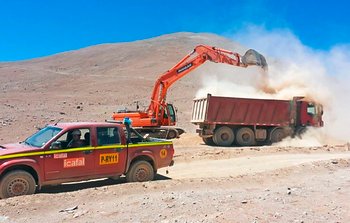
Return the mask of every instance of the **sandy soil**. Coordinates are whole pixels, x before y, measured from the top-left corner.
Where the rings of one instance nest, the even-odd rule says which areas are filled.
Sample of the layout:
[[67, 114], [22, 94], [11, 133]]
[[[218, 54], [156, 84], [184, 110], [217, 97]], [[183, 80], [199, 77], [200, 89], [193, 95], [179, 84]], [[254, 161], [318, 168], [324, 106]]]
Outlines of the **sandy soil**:
[[[178, 147], [175, 166], [160, 170], [155, 181], [143, 183], [126, 183], [123, 178], [117, 181], [103, 179], [96, 181], [73, 183], [52, 187], [46, 187], [37, 194], [33, 195], [0, 200], [0, 222], [40, 222], [50, 218], [49, 222], [113, 222], [117, 221], [126, 222], [346, 222], [350, 221], [348, 197], [350, 196], [350, 190], [348, 186], [350, 182], [350, 152], [346, 146], [310, 148], [304, 148], [297, 152], [294, 148], [253, 148], [225, 149], [200, 145], [193, 147]], [[188, 160], [187, 153], [194, 154]]]
[[[188, 131], [179, 139], [174, 140], [175, 150], [175, 166], [160, 170], [155, 181], [144, 183], [126, 183], [123, 178], [117, 181], [103, 179], [94, 181], [67, 184], [46, 188], [34, 195], [0, 200], [0, 222], [210, 222], [350, 222], [350, 205], [348, 201], [350, 196], [350, 145], [297, 146], [234, 147], [230, 148], [214, 147], [204, 145], [199, 137], [194, 134], [194, 127], [189, 123], [192, 99], [200, 86], [199, 70], [194, 72], [192, 76], [179, 81], [169, 93], [168, 98], [178, 106], [179, 125]], [[161, 73], [170, 67], [196, 45], [200, 43], [205, 44], [218, 45], [224, 48], [230, 46], [240, 52], [242, 47], [225, 39], [213, 35], [181, 33], [149, 40], [122, 44], [107, 44], [24, 62], [10, 63], [0, 63], [0, 144], [23, 140], [27, 136], [36, 131], [35, 127], [58, 121], [102, 121], [109, 118], [112, 112], [122, 105], [135, 106], [134, 100], [139, 100], [143, 106], [147, 106], [154, 80]]]

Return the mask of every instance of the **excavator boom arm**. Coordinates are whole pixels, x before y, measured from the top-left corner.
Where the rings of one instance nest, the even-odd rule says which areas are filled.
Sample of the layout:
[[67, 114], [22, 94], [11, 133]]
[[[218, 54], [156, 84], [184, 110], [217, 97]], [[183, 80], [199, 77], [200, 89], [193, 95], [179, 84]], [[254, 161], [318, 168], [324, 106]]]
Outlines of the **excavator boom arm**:
[[168, 90], [170, 86], [178, 80], [204, 63], [208, 60], [217, 63], [225, 63], [230, 65], [242, 67], [246, 67], [250, 65], [256, 65], [260, 66], [265, 69], [267, 66], [265, 58], [260, 54], [253, 50], [248, 50], [246, 54], [243, 57], [237, 53], [222, 49], [204, 45], [198, 45], [194, 50], [183, 58], [173, 67], [158, 77], [155, 84], [152, 94], [151, 102], [148, 109], [148, 114], [158, 120], [159, 109], [166, 106], [166, 95]]

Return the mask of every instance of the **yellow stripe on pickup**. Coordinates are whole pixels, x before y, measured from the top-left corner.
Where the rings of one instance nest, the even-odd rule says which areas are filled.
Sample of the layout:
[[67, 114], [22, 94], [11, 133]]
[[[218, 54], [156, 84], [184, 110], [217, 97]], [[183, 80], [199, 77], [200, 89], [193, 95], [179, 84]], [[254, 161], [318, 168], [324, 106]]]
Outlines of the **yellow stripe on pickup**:
[[[129, 148], [144, 146], [151, 146], [166, 145], [170, 145], [174, 144], [170, 141], [168, 142], [146, 142], [138, 144], [129, 144]], [[126, 148], [126, 145], [125, 146]]]
[[0, 159], [4, 159], [15, 158], [19, 157], [30, 156], [42, 155], [45, 153], [43, 152], [31, 152], [29, 153], [24, 153], [12, 154], [8, 155], [0, 156]]
[[[34, 156], [47, 155], [61, 153], [67, 153], [74, 152], [91, 150], [110, 149], [118, 148], [123, 149], [128, 147], [124, 145], [118, 144], [112, 144], [114, 145], [109, 145], [93, 147], [83, 147], [67, 149], [51, 150], [36, 152], [32, 152], [13, 154], [0, 156], [0, 160], [3, 159], [17, 158], [19, 157]], [[158, 143], [152, 142], [148, 142], [137, 144], [130, 144], [127, 146], [130, 148], [140, 147], [153, 146], [166, 145], [170, 145], [173, 143], [169, 141], [170, 142], [156, 142]]]

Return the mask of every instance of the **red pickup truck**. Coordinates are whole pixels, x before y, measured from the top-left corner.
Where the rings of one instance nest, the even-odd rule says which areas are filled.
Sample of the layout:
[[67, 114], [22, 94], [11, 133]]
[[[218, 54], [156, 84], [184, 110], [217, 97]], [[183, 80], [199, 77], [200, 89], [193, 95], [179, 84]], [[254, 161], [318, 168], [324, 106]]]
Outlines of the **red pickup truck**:
[[22, 195], [32, 194], [43, 186], [48, 185], [56, 185], [61, 183], [101, 178], [116, 178], [124, 174], [128, 182], [140, 182], [153, 180], [154, 176], [159, 168], [165, 167], [173, 165], [173, 156], [174, 152], [173, 145], [171, 141], [152, 138], [145, 138], [128, 128], [129, 132], [124, 130], [123, 125], [115, 123], [75, 122], [77, 123], [59, 123], [47, 126], [20, 143], [0, 145], [0, 198], [4, 198]]

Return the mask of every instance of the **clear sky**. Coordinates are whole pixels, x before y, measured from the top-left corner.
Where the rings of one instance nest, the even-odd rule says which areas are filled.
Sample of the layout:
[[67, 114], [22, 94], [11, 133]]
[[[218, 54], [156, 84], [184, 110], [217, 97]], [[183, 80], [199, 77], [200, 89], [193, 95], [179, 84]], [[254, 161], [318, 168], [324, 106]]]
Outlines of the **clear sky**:
[[218, 0], [183, 1], [149, 0], [120, 1], [114, 0], [0, 0], [0, 61], [13, 61], [34, 58], [103, 43], [125, 42], [144, 39], [170, 33], [183, 31], [192, 32], [210, 32], [225, 36], [234, 33], [248, 25], [262, 26], [269, 30], [281, 28], [286, 28], [290, 30], [300, 39], [302, 43], [315, 49], [326, 50], [337, 44], [350, 44], [350, 13], [348, 1], [296, 0], [244, 0], [240, 1]]

